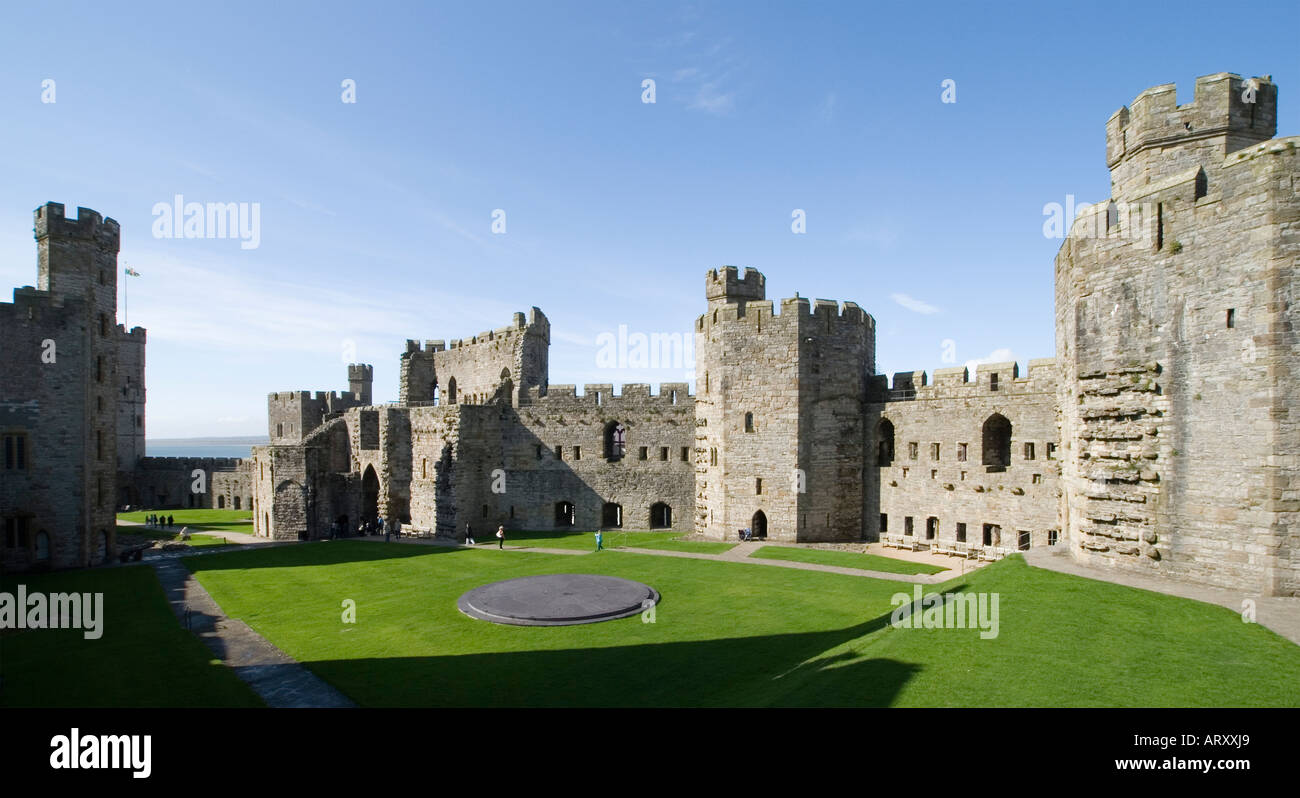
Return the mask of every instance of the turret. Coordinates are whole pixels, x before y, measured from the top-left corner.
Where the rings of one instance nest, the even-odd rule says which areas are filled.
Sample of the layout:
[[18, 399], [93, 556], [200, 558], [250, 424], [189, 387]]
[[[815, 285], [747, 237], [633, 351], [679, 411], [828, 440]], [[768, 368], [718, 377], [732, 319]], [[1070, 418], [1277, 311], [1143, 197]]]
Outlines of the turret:
[[1277, 112], [1277, 87], [1268, 76], [1246, 79], [1231, 73], [1218, 73], [1197, 78], [1193, 102], [1180, 106], [1176, 105], [1176, 93], [1174, 84], [1159, 85], [1143, 91], [1131, 104], [1116, 111], [1107, 122], [1107, 162], [1112, 178], [1112, 197], [1120, 197], [1128, 187], [1138, 187], [1197, 166], [1217, 165], [1223, 162], [1225, 155], [1272, 138], [1276, 134]]
[[372, 405], [373, 366], [368, 364], [350, 364], [348, 368], [349, 390], [361, 405]]

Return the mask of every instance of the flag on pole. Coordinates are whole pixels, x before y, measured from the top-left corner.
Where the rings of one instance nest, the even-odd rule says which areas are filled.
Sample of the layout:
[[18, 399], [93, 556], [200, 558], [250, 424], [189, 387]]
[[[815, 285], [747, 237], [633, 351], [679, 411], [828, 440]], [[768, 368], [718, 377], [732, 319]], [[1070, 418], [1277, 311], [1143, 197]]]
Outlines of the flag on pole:
[[129, 276], [140, 276], [140, 273], [136, 271], [132, 268], [128, 266], [125, 270], [125, 274]]

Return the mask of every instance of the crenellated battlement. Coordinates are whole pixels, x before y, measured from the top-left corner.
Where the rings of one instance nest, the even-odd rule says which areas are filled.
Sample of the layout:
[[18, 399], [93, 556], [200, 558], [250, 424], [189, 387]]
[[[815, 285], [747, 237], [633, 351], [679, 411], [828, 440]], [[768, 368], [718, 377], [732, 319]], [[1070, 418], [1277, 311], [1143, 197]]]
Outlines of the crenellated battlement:
[[718, 304], [756, 301], [765, 299], [765, 276], [756, 269], [745, 267], [742, 277], [736, 266], [725, 266], [719, 269], [711, 269], [706, 274], [706, 297], [710, 307]]
[[583, 386], [583, 393], [578, 395], [576, 385], [552, 385], [544, 391], [539, 387], [532, 387], [520, 392], [519, 405], [523, 406], [572, 408], [577, 407], [677, 407], [693, 409], [695, 396], [689, 392], [689, 383], [662, 383], [657, 394], [652, 392], [649, 384], [631, 383], [619, 386], [620, 390], [615, 394], [614, 384], [587, 384]]
[[1055, 391], [1059, 374], [1054, 357], [1028, 360], [1026, 374], [1022, 378], [1017, 362], [986, 363], [978, 366], [973, 381], [967, 366], [936, 369], [931, 383], [925, 371], [907, 371], [894, 373], [891, 384], [887, 375], [874, 375], [870, 381], [868, 395], [871, 402], [884, 402], [961, 397], [969, 398], [980, 394], [1035, 394]]
[[527, 315], [521, 312], [513, 313], [513, 324], [478, 333], [470, 338], [445, 340], [441, 339], [430, 339], [423, 342], [413, 339], [407, 339], [404, 357], [417, 353], [430, 354], [447, 351], [468, 349], [473, 347], [500, 348], [502, 344], [513, 344], [518, 338], [528, 336], [540, 336], [549, 344], [550, 327], [548, 318], [538, 307], [532, 307]]
[[847, 301], [841, 303], [834, 300], [795, 297], [780, 300], [780, 313], [776, 312], [772, 300], [751, 301], [743, 304], [732, 303], [711, 307], [709, 311], [697, 317], [695, 325], [696, 332], [706, 332], [718, 325], [733, 324], [741, 321], [754, 325], [755, 332], [790, 330], [800, 322], [815, 318], [822, 320], [835, 332], [860, 327], [874, 330], [876, 321], [855, 302]]
[[1217, 165], [1230, 153], [1272, 138], [1277, 132], [1277, 88], [1269, 76], [1244, 79], [1239, 75], [1227, 72], [1198, 77], [1193, 102], [1180, 106], [1176, 104], [1175, 84], [1165, 84], [1146, 89], [1128, 106], [1122, 107], [1111, 116], [1106, 125], [1107, 164], [1112, 172], [1113, 196], [1119, 196], [1121, 189], [1137, 186], [1201, 164]]
[[96, 244], [99, 248], [116, 252], [120, 249], [120, 227], [118, 222], [112, 218], [104, 219], [97, 211], [78, 206], [76, 219], [68, 219], [65, 214], [65, 206], [61, 203], [48, 202], [34, 211], [35, 222], [34, 233], [38, 241], [51, 237], [83, 240]]

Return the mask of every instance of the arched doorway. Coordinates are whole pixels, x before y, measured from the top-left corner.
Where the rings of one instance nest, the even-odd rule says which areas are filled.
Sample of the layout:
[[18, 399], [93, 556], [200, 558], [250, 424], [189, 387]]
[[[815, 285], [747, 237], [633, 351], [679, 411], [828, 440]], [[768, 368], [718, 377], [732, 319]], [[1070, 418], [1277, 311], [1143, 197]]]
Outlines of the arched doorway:
[[665, 503], [659, 502], [652, 505], [650, 509], [650, 529], [662, 529], [671, 528], [672, 524], [672, 508]]
[[373, 466], [367, 466], [362, 478], [362, 500], [361, 523], [376, 522], [378, 515], [378, 504], [380, 489], [379, 481]]
[[447, 404], [452, 405], [456, 404], [457, 400], [457, 387], [455, 378], [453, 377], [448, 380], [447, 395]]
[[558, 528], [572, 528], [575, 524], [575, 507], [573, 503], [566, 501], [560, 501], [555, 506], [555, 526]]
[[763, 511], [759, 510], [753, 515], [750, 528], [754, 537], [758, 539], [766, 539], [767, 535], [767, 518]]

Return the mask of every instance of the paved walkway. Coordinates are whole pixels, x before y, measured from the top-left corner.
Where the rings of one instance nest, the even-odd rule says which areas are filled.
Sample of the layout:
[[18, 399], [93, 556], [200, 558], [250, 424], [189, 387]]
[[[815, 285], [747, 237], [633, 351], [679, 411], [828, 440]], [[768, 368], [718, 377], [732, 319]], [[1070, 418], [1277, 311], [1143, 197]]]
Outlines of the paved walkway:
[[1036, 548], [1023, 552], [1026, 562], [1031, 566], [1092, 579], [1219, 605], [1239, 613], [1243, 611], [1243, 602], [1248, 598], [1256, 603], [1256, 618], [1258, 623], [1300, 645], [1300, 597], [1263, 597], [1229, 589], [1159, 579], [1115, 569], [1094, 567], [1078, 563], [1071, 558], [1065, 548], [1060, 546]]
[[226, 617], [221, 609], [185, 566], [173, 559], [152, 562], [178, 620], [184, 625], [188, 622], [189, 629], [225, 664], [233, 668], [237, 676], [246, 683], [271, 707], [353, 707], [353, 702], [254, 631], [242, 621]]

